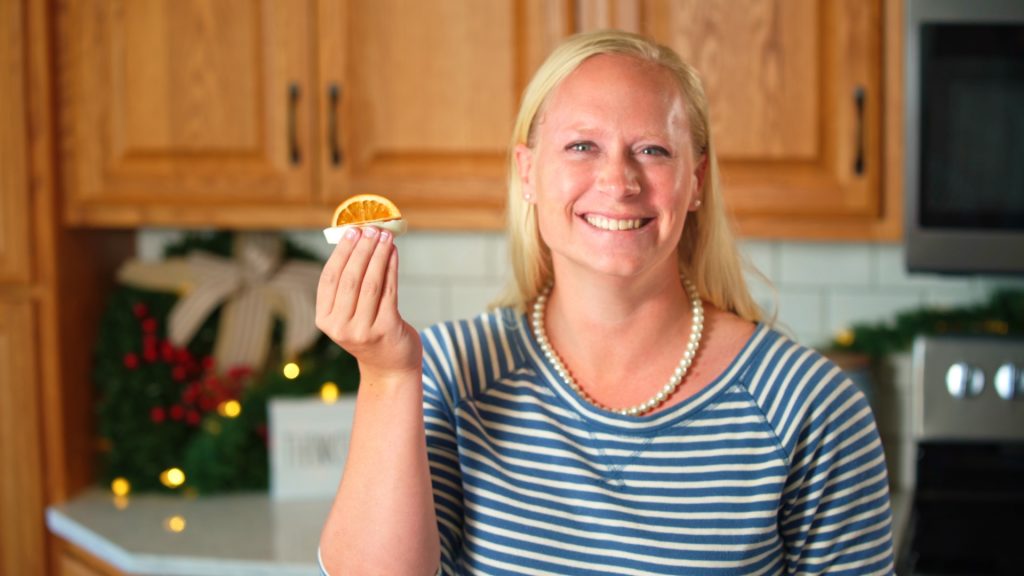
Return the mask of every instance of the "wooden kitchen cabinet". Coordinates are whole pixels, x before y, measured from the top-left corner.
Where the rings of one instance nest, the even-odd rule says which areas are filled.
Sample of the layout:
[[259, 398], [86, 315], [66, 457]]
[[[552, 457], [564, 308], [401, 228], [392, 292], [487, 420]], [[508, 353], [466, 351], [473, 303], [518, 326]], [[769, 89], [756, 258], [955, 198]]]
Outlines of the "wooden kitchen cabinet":
[[4, 471], [4, 478], [0, 485], [0, 552], [0, 574], [45, 574], [46, 533], [42, 523], [42, 512], [45, 505], [45, 486], [42, 479], [43, 461], [43, 446], [38, 377], [33, 304], [27, 300], [0, 297], [0, 464]]
[[51, 3], [31, 0], [0, 0], [0, 59], [6, 72], [0, 84], [0, 108], [6, 115], [0, 126], [0, 467], [4, 475], [0, 487], [0, 575], [50, 575], [56, 567], [53, 537], [48, 535], [43, 514], [47, 505], [64, 500], [94, 481], [95, 439], [92, 389], [89, 380], [93, 343], [100, 308], [113, 276], [114, 263], [122, 260], [131, 248], [131, 237], [102, 231], [72, 232], [61, 226], [53, 123]]
[[0, 126], [0, 468], [4, 471], [0, 485], [0, 574], [44, 574], [46, 569], [46, 532], [41, 520], [45, 502], [41, 401], [37, 362], [38, 350], [33, 275], [30, 257], [32, 253], [28, 162], [29, 158], [25, 143], [27, 128], [26, 33], [19, 24], [26, 14], [20, 2], [0, 1], [0, 61], [5, 63], [5, 77], [0, 83], [0, 109], [8, 114]]
[[58, 4], [58, 64], [66, 219], [70, 224], [93, 226], [179, 225], [259, 227], [323, 226], [335, 203], [354, 193], [385, 193], [400, 204], [414, 228], [497, 228], [503, 203], [506, 151], [519, 95], [533, 69], [569, 30], [569, 1], [517, 0], [423, 2], [419, 0], [192, 0], [68, 0]]
[[61, 141], [68, 220], [75, 223], [118, 225], [208, 218], [213, 225], [224, 211], [213, 206], [273, 204], [279, 206], [309, 204], [316, 199], [312, 166], [313, 95], [315, 35], [312, 0], [276, 1], [223, 0], [211, 1], [149, 0], [134, 1], [74, 0], [58, 3], [58, 82]]
[[780, 238], [895, 238], [898, 234], [898, 180], [884, 179], [885, 146], [899, 148], [895, 133], [887, 141], [883, 111], [898, 114], [898, 76], [885, 76], [885, 66], [898, 65], [900, 50], [898, 35], [889, 32], [901, 17], [896, 1], [864, 0], [580, 0], [580, 20], [584, 29], [615, 27], [641, 32], [673, 48], [701, 73], [709, 99], [713, 138], [727, 201], [744, 235]]

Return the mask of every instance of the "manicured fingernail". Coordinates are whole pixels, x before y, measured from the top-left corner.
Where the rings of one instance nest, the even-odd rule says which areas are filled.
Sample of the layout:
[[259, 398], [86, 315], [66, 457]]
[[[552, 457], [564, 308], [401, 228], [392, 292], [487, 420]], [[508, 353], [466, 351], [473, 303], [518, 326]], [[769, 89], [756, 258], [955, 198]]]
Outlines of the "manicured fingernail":
[[385, 230], [381, 230], [380, 233], [380, 239], [379, 237], [380, 242], [385, 242], [389, 241], [391, 237], [391, 233], [389, 231]]
[[359, 233], [359, 229], [355, 227], [348, 227], [344, 232], [344, 238], [348, 240], [353, 240], [358, 237]]
[[378, 229], [372, 226], [364, 228], [363, 233], [367, 238], [372, 238], [376, 237], [378, 233]]

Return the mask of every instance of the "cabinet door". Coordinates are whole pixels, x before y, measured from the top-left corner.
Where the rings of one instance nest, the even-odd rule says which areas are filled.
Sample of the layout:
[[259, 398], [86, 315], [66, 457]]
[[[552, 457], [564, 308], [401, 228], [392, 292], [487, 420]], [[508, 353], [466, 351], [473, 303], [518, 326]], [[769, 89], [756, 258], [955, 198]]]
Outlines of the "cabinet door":
[[[322, 0], [320, 41], [325, 125], [324, 186], [331, 200], [362, 192], [384, 193], [395, 200], [416, 226], [443, 227], [499, 227], [504, 202], [507, 149], [521, 91], [548, 52], [571, 30], [569, 1], [524, 0], [450, 0], [425, 2], [420, 0]], [[332, 101], [331, 90], [337, 90], [338, 98]]]
[[45, 574], [44, 490], [42, 468], [43, 447], [40, 407], [41, 386], [37, 377], [34, 322], [31, 303], [0, 299], [0, 467], [5, 473], [0, 490], [0, 574]]
[[5, 63], [5, 75], [0, 84], [0, 110], [6, 111], [6, 118], [0, 125], [0, 284], [29, 282], [30, 278], [28, 254], [30, 249], [28, 223], [31, 219], [28, 203], [28, 156], [26, 152], [27, 116], [25, 97], [25, 37], [22, 23], [23, 14], [21, 2], [1, 2], [0, 7], [0, 61]]
[[88, 223], [102, 213], [101, 223], [116, 224], [168, 220], [188, 209], [204, 215], [205, 225], [219, 222], [203, 205], [283, 204], [309, 201], [313, 188], [314, 139], [311, 134], [315, 111], [312, 78], [315, 36], [312, 0], [70, 0], [58, 3], [61, 126], [69, 220]]
[[738, 217], [742, 230], [784, 237], [792, 234], [784, 227], [787, 220], [817, 220], [825, 237], [830, 222], [878, 218], [881, 204], [882, 37], [881, 0], [654, 0], [609, 2], [582, 0], [581, 22], [591, 27], [606, 25], [635, 28], [672, 47], [701, 73], [709, 99], [713, 137], [729, 207]]

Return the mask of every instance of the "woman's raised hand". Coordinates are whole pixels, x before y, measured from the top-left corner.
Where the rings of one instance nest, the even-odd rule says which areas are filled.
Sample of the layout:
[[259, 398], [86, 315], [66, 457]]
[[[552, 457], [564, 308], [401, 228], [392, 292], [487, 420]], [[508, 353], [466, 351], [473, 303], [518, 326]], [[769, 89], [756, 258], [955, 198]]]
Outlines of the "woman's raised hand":
[[316, 326], [357, 359], [363, 381], [370, 377], [375, 381], [406, 378], [420, 371], [422, 348], [417, 331], [402, 319], [397, 308], [397, 282], [398, 254], [390, 232], [372, 227], [346, 229], [323, 269], [318, 287], [316, 309]]

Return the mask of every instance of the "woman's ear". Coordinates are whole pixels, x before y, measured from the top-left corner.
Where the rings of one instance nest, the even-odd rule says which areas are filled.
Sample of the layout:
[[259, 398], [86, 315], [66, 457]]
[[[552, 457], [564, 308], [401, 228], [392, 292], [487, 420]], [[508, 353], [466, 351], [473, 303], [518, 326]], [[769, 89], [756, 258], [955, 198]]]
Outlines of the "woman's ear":
[[517, 168], [517, 174], [519, 178], [521, 186], [521, 190], [524, 200], [528, 203], [534, 203], [536, 199], [533, 172], [533, 150], [524, 144], [517, 144], [514, 150], [515, 161]]
[[702, 203], [707, 172], [707, 155], [703, 153], [695, 166], [691, 178], [691, 198], [689, 210], [693, 211], [698, 209]]

